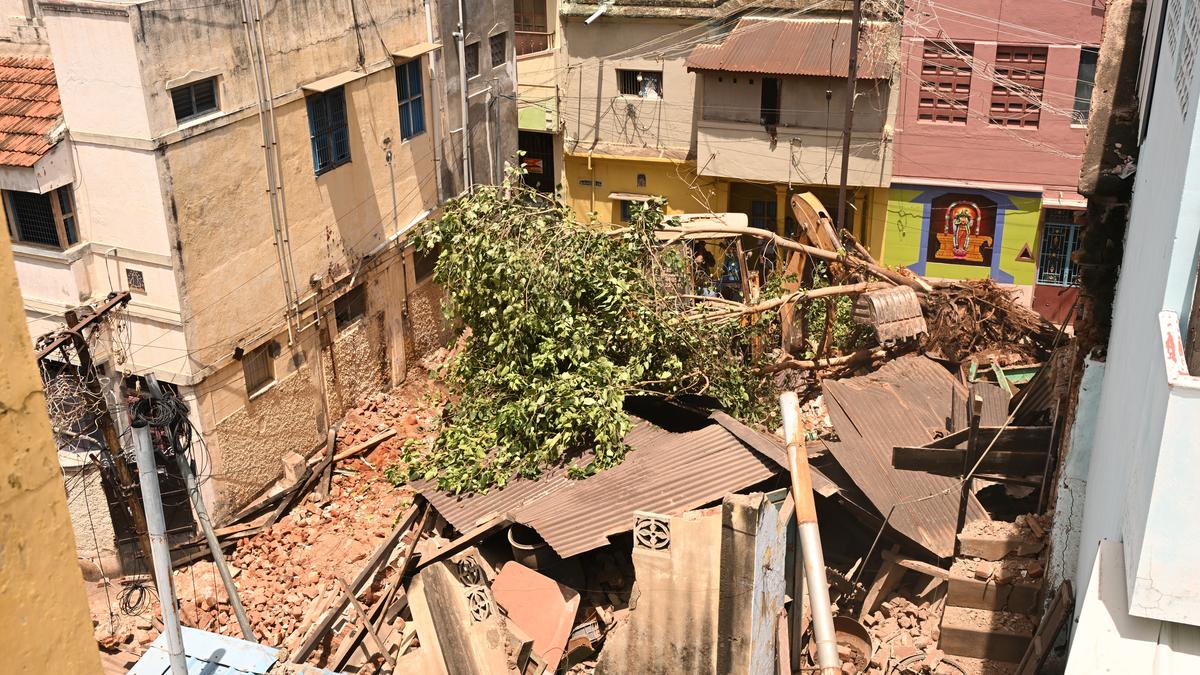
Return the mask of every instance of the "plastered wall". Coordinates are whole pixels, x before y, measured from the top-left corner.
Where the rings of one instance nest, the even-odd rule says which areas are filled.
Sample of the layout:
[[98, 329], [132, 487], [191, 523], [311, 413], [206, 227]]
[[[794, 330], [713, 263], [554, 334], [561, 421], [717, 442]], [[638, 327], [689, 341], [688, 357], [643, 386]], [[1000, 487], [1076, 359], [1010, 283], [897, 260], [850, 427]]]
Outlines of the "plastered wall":
[[0, 340], [0, 352], [9, 358], [0, 373], [0, 626], [4, 627], [5, 648], [0, 667], [5, 672], [100, 673], [100, 668], [80, 572], [74, 553], [75, 543], [40, 381], [29, 350], [30, 338], [24, 326], [21, 296], [16, 282], [11, 247], [7, 237], [0, 237]]

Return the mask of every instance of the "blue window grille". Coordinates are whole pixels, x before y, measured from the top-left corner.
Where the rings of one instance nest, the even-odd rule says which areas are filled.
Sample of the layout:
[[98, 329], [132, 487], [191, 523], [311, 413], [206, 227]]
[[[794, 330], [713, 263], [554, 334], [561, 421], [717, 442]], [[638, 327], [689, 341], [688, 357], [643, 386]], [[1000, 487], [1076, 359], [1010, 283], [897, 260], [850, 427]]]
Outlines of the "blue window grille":
[[344, 87], [339, 87], [322, 93], [309, 96], [307, 102], [314, 167], [315, 174], [319, 175], [350, 161], [349, 135]]
[[1060, 209], [1047, 209], [1040, 242], [1038, 258], [1037, 283], [1041, 285], [1064, 286], [1074, 286], [1077, 270], [1072, 255], [1080, 245], [1079, 228], [1073, 221], [1074, 212]]
[[397, 66], [396, 72], [401, 134], [401, 140], [407, 140], [423, 133], [425, 129], [421, 59], [414, 60]]

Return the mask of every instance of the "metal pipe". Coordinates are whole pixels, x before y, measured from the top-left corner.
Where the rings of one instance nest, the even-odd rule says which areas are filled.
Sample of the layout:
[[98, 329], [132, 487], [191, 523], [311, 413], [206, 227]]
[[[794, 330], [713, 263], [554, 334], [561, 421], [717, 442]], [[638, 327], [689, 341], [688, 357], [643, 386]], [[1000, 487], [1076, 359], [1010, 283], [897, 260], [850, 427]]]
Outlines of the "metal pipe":
[[[443, 183], [442, 169], [443, 165], [441, 129], [441, 90], [438, 85], [439, 81], [437, 60], [442, 51], [438, 49], [430, 52], [428, 56], [429, 64], [430, 90], [432, 106], [432, 129], [434, 152], [435, 178], [437, 188], [438, 204], [446, 198]], [[423, 0], [427, 39], [431, 43], [437, 42], [434, 31], [431, 9], [429, 0]]]
[[251, 626], [224, 557], [221, 547], [211, 523], [210, 518], [198, 488], [197, 482], [186, 457], [182, 454], [176, 454], [176, 461], [185, 480], [187, 489], [214, 561], [245, 639], [251, 642], [258, 643]]
[[780, 397], [785, 439], [787, 444], [798, 535], [809, 597], [813, 631], [817, 647], [817, 661], [821, 675], [836, 675], [841, 672], [841, 660], [838, 654], [836, 636], [822, 550], [811, 479], [804, 442], [804, 433], [800, 418], [800, 406], [795, 392], [783, 392]]
[[465, 44], [466, 32], [464, 22], [465, 13], [464, 8], [464, 0], [458, 0], [457, 4], [458, 14], [458, 31], [454, 34], [458, 42], [461, 112], [462, 143], [463, 149], [462, 167], [464, 184], [464, 192], [472, 191], [474, 182], [471, 175], [471, 153], [469, 126], [468, 95], [467, 97], [468, 83], [466, 72], [465, 53]]
[[187, 675], [188, 671], [184, 651], [181, 628], [177, 611], [177, 602], [173, 586], [170, 552], [167, 536], [156, 465], [150, 431], [144, 420], [139, 420], [133, 422], [135, 454], [144, 509], [164, 627], [172, 675]]

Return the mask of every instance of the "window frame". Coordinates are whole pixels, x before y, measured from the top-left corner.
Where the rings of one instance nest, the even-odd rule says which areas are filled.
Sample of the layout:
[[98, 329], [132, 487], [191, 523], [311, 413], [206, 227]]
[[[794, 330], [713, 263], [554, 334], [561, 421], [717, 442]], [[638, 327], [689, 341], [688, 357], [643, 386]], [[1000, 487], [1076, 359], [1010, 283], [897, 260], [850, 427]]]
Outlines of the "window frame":
[[424, 78], [423, 57], [418, 57], [404, 63], [398, 64], [395, 68], [398, 104], [398, 113], [400, 121], [400, 135], [402, 142], [410, 140], [425, 133]]
[[971, 91], [973, 84], [973, 69], [968, 61], [953, 52], [960, 52], [973, 57], [974, 43], [924, 40], [922, 44], [921, 74], [917, 107], [917, 121], [926, 123], [965, 126], [969, 116]]
[[345, 292], [335, 299], [333, 305], [335, 326], [339, 333], [349, 329], [362, 320], [367, 313], [366, 283], [360, 283]]
[[[665, 78], [662, 70], [653, 70], [617, 68], [616, 73], [618, 91], [621, 95], [637, 97], [646, 100], [664, 100]], [[644, 85], [640, 84], [639, 76], [643, 79], [645, 75], [656, 75], [658, 79], [657, 98], [648, 97], [644, 95]], [[630, 82], [635, 83], [632, 91], [627, 91]]]
[[468, 80], [481, 76], [481, 54], [480, 39], [476, 41], [465, 45], [463, 54], [465, 60], [464, 67], [464, 71]]
[[[489, 53], [491, 61], [490, 65], [493, 69], [507, 64], [508, 46], [509, 42], [508, 37], [508, 32], [501, 32], [489, 36]], [[496, 59], [497, 39], [501, 40], [502, 55], [499, 61]]]
[[[1044, 96], [1049, 50], [1048, 45], [1009, 45], [1001, 44], [996, 47], [996, 57], [992, 67], [997, 79], [993, 84], [987, 119], [990, 125], [1021, 129], [1039, 129], [1041, 105]], [[1037, 103], [1032, 102], [1020, 94], [1012, 91], [1000, 83], [1001, 77], [1020, 86], [1037, 92]], [[1000, 60], [1004, 53], [1010, 54], [1010, 59]], [[1002, 105], [1003, 109], [997, 110], [997, 105]], [[1018, 58], [1028, 54], [1028, 58]]]
[[[752, 227], [769, 231], [774, 232], [776, 229], [778, 214], [778, 207], [777, 202], [773, 199], [768, 200], [751, 200], [750, 205], [750, 212], [748, 215], [748, 224]], [[755, 212], [761, 210], [761, 213]]]
[[[171, 98], [173, 112], [177, 124], [183, 124], [221, 110], [219, 85], [217, 75], [174, 87], [170, 88], [168, 92]], [[213, 103], [211, 108], [206, 108], [202, 110], [197, 109], [196, 102], [196, 88], [206, 84], [211, 85]], [[186, 91], [192, 108], [191, 113], [182, 117], [179, 116], [175, 100], [176, 93]]]
[[[1092, 92], [1094, 91], [1096, 70], [1098, 66], [1099, 47], [1084, 45], [1080, 50], [1074, 98], [1072, 124], [1078, 126], [1085, 126], [1089, 123]], [[1091, 80], [1084, 82], [1083, 73], [1085, 66], [1085, 54], [1091, 54]], [[1086, 89], [1086, 97], [1080, 97], [1084, 89]]]
[[[313, 158], [314, 173], [317, 177], [352, 161], [352, 154], [350, 149], [349, 114], [344, 85], [321, 92], [308, 95], [306, 101], [310, 133], [310, 141]], [[321, 164], [320, 145], [323, 141], [329, 143], [329, 161], [325, 164]], [[344, 156], [339, 154], [337, 150], [339, 135], [345, 146]], [[324, 127], [318, 128], [318, 122], [323, 114]], [[340, 120], [335, 118], [340, 104]]]
[[[241, 359], [242, 363], [245, 389], [248, 397], [252, 398], [264, 392], [277, 382], [274, 359], [271, 354], [271, 343], [267, 342], [245, 352]], [[259, 381], [255, 381], [252, 387], [252, 368], [258, 368], [260, 359], [263, 378]]]
[[[1075, 279], [1078, 272], [1073, 259], [1073, 254], [1078, 250], [1081, 240], [1080, 235], [1081, 225], [1075, 222], [1074, 217], [1078, 212], [1073, 210], [1048, 208], [1043, 211], [1043, 221], [1038, 240], [1037, 264], [1035, 275], [1035, 284], [1040, 286], [1071, 287], [1075, 285]], [[1053, 228], [1056, 235], [1065, 234], [1065, 241], [1058, 251], [1047, 250], [1049, 236]], [[1056, 262], [1059, 266], [1058, 278], [1043, 277], [1048, 262]]]
[[45, 198], [50, 208], [50, 217], [53, 222], [57, 244], [52, 244], [28, 238], [24, 235], [16, 209], [12, 202], [12, 195], [21, 191], [3, 190], [3, 206], [8, 223], [9, 234], [12, 241], [20, 244], [62, 251], [78, 245], [80, 241], [78, 225], [77, 208], [74, 202], [72, 185], [68, 184], [45, 193], [23, 193]]

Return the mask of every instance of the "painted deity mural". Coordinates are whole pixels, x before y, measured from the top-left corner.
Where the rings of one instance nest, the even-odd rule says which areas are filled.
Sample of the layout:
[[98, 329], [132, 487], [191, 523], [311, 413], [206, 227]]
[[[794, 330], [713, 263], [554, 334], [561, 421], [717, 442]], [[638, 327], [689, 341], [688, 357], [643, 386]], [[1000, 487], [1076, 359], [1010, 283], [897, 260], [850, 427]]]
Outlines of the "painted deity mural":
[[973, 194], [949, 193], [932, 199], [927, 256], [929, 261], [990, 267], [994, 250], [996, 202], [983, 195]]

